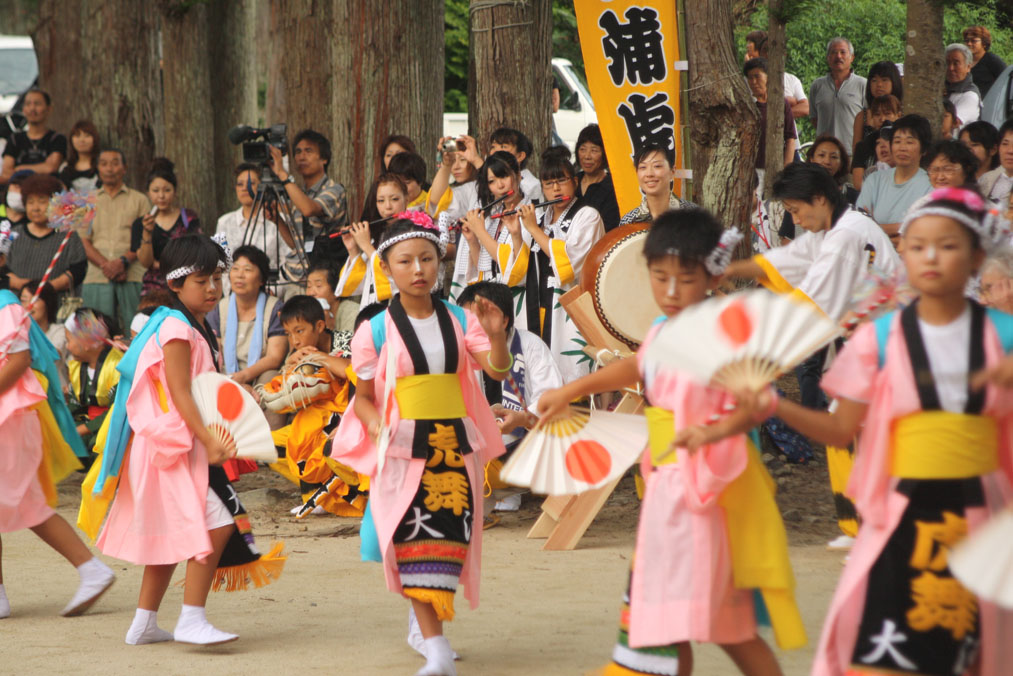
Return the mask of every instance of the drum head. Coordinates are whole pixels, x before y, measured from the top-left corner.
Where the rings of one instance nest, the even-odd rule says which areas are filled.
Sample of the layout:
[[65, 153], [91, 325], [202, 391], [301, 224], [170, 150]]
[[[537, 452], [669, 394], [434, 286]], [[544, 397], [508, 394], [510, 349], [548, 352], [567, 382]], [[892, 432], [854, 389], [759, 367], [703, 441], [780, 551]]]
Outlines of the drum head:
[[643, 247], [649, 224], [637, 224], [618, 228], [610, 232], [592, 248], [585, 263], [581, 283], [582, 288], [591, 293], [594, 306], [599, 319], [609, 333], [635, 350], [642, 342], [653, 322], [662, 312], [651, 293], [649, 277], [643, 254]]

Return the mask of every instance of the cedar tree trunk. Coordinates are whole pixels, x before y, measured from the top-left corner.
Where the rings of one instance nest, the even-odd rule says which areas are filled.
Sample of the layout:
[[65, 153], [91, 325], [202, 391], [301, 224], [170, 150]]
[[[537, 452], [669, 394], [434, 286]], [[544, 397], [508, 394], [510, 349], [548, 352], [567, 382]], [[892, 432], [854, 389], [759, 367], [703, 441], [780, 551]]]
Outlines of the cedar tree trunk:
[[943, 4], [937, 0], [908, 0], [907, 11], [907, 35], [906, 56], [904, 64], [904, 114], [915, 113], [925, 116], [931, 122], [934, 138], [939, 136], [943, 112], [942, 103], [945, 81], [945, 60], [943, 38]]
[[766, 136], [765, 181], [763, 192], [764, 198], [769, 200], [774, 178], [784, 167], [784, 117], [783, 112], [785, 56], [785, 26], [783, 13], [783, 0], [769, 0], [768, 7], [767, 55], [768, 67], [767, 99], [768, 97], [766, 128], [763, 132]]
[[530, 138], [534, 147], [533, 158], [529, 159], [529, 169], [537, 165], [540, 154], [550, 143], [551, 129], [551, 87], [552, 13], [551, 0], [517, 0], [511, 3], [491, 3], [484, 0], [471, 0], [468, 98], [469, 128], [483, 151], [488, 151], [487, 136], [501, 125], [518, 129]]

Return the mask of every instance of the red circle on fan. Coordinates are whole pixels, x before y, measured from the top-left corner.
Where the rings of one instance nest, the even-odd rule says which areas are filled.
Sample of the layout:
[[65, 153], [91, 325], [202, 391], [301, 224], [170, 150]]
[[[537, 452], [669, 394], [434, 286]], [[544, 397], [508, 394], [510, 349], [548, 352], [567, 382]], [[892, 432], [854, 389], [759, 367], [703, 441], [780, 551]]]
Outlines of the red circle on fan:
[[606, 477], [610, 471], [612, 462], [610, 453], [604, 446], [597, 442], [590, 440], [579, 440], [571, 444], [565, 453], [565, 461], [566, 469], [573, 478], [591, 484], [597, 483]]
[[244, 401], [239, 386], [232, 382], [222, 383], [217, 392], [217, 409], [224, 419], [231, 421], [236, 419], [242, 412]]
[[753, 322], [742, 302], [736, 300], [721, 312], [718, 319], [720, 327], [723, 333], [735, 346], [739, 346], [748, 341], [753, 331]]

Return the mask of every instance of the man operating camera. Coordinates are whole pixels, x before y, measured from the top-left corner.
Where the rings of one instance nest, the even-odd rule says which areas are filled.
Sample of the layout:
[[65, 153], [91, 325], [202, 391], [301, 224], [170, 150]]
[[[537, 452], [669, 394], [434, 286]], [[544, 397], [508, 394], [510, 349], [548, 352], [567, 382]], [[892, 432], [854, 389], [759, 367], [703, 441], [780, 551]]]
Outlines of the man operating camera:
[[325, 259], [340, 267], [347, 258], [347, 251], [339, 238], [331, 239], [327, 235], [348, 224], [345, 188], [326, 175], [331, 157], [331, 145], [326, 137], [310, 128], [299, 132], [294, 139], [293, 154], [294, 168], [301, 178], [305, 188], [301, 188], [283, 166], [281, 150], [273, 145], [269, 146], [272, 170], [282, 183], [289, 198], [301, 217], [299, 219], [310, 263]]

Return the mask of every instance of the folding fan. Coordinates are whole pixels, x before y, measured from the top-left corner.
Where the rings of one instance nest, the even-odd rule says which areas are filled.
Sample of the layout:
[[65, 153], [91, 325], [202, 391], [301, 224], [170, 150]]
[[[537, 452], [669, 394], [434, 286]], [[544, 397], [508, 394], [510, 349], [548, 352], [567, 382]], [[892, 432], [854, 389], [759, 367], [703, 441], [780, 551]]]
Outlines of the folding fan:
[[777, 295], [764, 290], [754, 290], [705, 301], [684, 310], [673, 319], [666, 322], [648, 348], [647, 358], [691, 375], [702, 383], [717, 385], [730, 390], [743, 389], [757, 390], [765, 386], [838, 336], [842, 332], [834, 321], [821, 313], [815, 306], [787, 295]]
[[237, 447], [236, 457], [267, 462], [275, 462], [278, 456], [267, 420], [252, 395], [228, 377], [217, 373], [208, 372], [200, 375], [193, 379], [191, 391], [203, 420], [207, 427], [224, 445]]
[[951, 551], [949, 557], [949, 566], [954, 575], [970, 590], [982, 598], [1009, 609], [1013, 609], [1013, 505], [995, 516], [979, 530], [969, 536]]
[[621, 476], [639, 458], [647, 443], [647, 426], [644, 416], [601, 411], [589, 412], [585, 409], [571, 407], [568, 412], [530, 431], [501, 469], [500, 478], [508, 484], [529, 487], [536, 493], [554, 495], [573, 495], [600, 487]]

